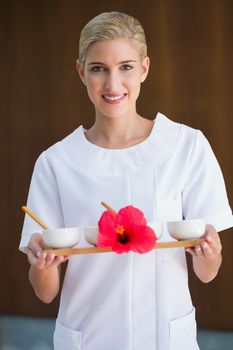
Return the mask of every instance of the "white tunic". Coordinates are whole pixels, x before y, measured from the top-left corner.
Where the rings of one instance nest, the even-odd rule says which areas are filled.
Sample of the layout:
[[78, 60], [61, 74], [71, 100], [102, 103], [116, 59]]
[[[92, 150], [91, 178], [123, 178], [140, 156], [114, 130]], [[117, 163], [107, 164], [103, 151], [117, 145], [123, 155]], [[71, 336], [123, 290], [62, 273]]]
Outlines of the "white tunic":
[[[68, 227], [96, 225], [104, 209], [99, 203], [104, 200], [117, 210], [129, 204], [136, 206], [143, 211], [148, 221], [163, 221], [163, 240], [171, 240], [166, 230], [166, 221], [197, 218], [203, 218], [219, 231], [233, 226], [232, 213], [228, 203], [224, 182], [220, 168], [208, 142], [201, 132], [172, 121], [158, 113], [150, 136], [140, 144], [123, 149], [104, 149], [89, 142], [85, 137], [82, 126], [41, 154], [36, 163], [29, 192], [28, 207], [50, 227]], [[72, 350], [76, 349], [89, 350], [197, 350], [195, 311], [192, 303], [188, 286], [186, 259], [184, 249], [162, 249], [152, 251], [146, 254], [129, 253], [120, 255], [113, 253], [72, 256], [69, 261], [62, 290], [60, 305], [54, 337], [55, 350]], [[30, 235], [42, 229], [26, 215], [20, 247], [21, 250], [27, 245]], [[89, 245], [82, 236], [80, 247]]]

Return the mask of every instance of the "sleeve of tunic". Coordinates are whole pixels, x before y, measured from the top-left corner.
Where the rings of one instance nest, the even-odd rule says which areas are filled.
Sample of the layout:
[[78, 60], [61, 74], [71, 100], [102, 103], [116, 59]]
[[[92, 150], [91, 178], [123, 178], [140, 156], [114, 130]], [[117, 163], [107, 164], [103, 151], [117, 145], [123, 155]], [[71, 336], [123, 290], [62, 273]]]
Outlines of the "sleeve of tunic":
[[224, 179], [219, 164], [209, 143], [201, 131], [198, 130], [196, 134], [196, 138], [190, 158], [189, 164], [187, 170], [185, 182], [182, 195], [183, 214], [185, 219], [203, 218], [207, 224], [211, 224], [219, 231], [229, 228], [233, 226], [233, 221], [232, 212], [230, 207], [228, 201]]
[[[51, 166], [48, 161], [46, 157], [46, 152], [43, 152], [37, 160], [34, 168], [31, 180], [28, 197], [27, 204], [28, 208], [37, 216], [49, 227], [54, 228], [63, 227], [64, 223], [61, 205], [58, 188], [55, 175]], [[29, 216], [25, 215], [19, 250], [20, 249], [22, 252], [27, 245], [32, 234], [37, 232], [41, 233], [43, 229]]]

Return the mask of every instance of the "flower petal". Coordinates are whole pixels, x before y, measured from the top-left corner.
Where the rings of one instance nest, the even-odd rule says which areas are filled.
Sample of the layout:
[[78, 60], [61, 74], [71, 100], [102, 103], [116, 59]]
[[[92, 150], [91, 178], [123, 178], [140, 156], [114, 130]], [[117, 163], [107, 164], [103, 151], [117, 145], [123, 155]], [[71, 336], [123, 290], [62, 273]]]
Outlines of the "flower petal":
[[154, 249], [155, 246], [157, 241], [157, 237], [155, 233], [151, 227], [147, 226], [142, 227], [137, 229], [137, 231], [135, 231], [134, 238], [131, 243], [131, 249], [136, 252], [141, 253], [145, 253], [150, 251], [150, 250]]
[[100, 221], [99, 219], [98, 225], [100, 233], [101, 233], [107, 236], [111, 237], [112, 235], [116, 235], [116, 221], [117, 215], [115, 212], [111, 211], [105, 211], [101, 216]]
[[115, 241], [114, 237], [107, 237], [99, 232], [97, 236], [97, 247], [112, 247], [114, 244], [116, 240]]
[[139, 209], [131, 205], [129, 205], [119, 210], [117, 217], [117, 225], [119, 221], [126, 229], [135, 225], [146, 225], [146, 220], [142, 211]]
[[117, 214], [115, 212], [107, 210], [102, 214], [100, 219], [98, 223], [99, 231], [97, 237], [97, 246], [102, 247], [112, 247], [117, 238], [116, 227], [116, 218]]
[[113, 246], [112, 245], [112, 250], [117, 253], [120, 254], [129, 252], [131, 249], [131, 244], [127, 243], [128, 244], [123, 244], [117, 241], [116, 240]]

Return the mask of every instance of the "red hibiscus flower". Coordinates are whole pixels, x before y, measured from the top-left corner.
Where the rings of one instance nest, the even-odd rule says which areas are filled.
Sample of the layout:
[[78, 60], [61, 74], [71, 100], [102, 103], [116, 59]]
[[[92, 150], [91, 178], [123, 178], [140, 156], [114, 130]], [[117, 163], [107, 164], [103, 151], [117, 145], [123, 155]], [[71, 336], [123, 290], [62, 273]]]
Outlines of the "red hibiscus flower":
[[154, 248], [157, 240], [156, 234], [151, 227], [147, 226], [146, 220], [142, 211], [130, 205], [123, 208], [117, 213], [112, 210], [108, 210], [103, 213], [98, 223], [99, 228], [99, 232], [97, 238], [97, 247], [111, 247], [114, 252], [118, 253], [122, 253], [132, 251], [140, 253], [144, 253], [148, 252]]

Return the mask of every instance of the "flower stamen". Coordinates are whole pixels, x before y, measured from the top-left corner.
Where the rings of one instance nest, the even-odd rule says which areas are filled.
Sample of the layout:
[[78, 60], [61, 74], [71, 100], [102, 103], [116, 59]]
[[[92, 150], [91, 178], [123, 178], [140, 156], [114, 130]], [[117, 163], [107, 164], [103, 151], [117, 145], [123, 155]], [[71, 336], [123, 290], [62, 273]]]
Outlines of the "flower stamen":
[[125, 230], [123, 225], [118, 225], [116, 229], [116, 233], [118, 234], [118, 240], [117, 238], [118, 242], [119, 242], [123, 244], [125, 244], [129, 242], [129, 238], [126, 231]]
[[121, 235], [123, 235], [125, 230], [123, 226], [124, 225], [118, 225], [116, 229], [116, 232]]

